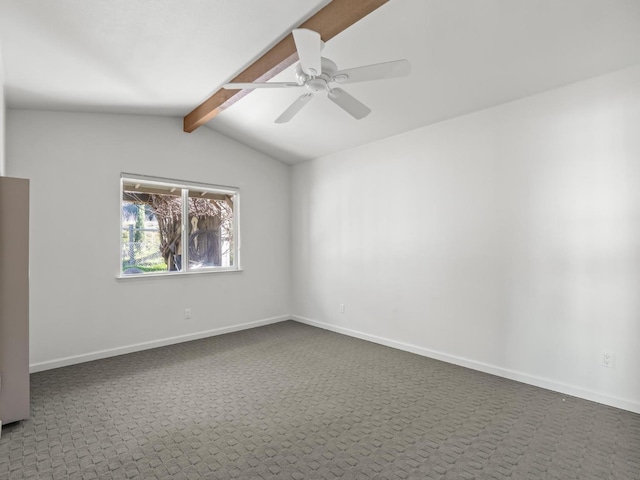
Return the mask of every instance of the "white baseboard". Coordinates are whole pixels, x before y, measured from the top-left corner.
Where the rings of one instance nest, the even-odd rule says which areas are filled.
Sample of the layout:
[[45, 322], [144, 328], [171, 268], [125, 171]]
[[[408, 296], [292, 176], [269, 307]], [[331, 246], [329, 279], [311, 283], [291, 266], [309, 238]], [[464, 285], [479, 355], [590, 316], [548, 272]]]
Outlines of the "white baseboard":
[[640, 402], [611, 396], [579, 387], [505, 368], [457, 356], [402, 342], [397, 341], [326, 323], [293, 314], [292, 319], [298, 322], [379, 344], [475, 370], [491, 374], [554, 391], [637, 413], [640, 413]]
[[167, 338], [145, 342], [72, 356], [41, 362], [34, 363], [30, 364], [30, 373], [38, 372], [71, 365], [134, 352], [185, 342], [209, 337], [257, 327], [285, 321], [291, 319], [291, 315], [283, 315], [241, 324]]

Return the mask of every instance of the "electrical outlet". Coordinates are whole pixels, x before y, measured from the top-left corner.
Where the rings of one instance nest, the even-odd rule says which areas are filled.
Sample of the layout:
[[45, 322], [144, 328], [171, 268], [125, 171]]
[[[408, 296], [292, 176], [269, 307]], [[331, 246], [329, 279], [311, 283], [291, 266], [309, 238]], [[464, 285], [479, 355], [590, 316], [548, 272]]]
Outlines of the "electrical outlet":
[[341, 303], [339, 306], [339, 309], [340, 313], [344, 313], [345, 311], [345, 305]]
[[184, 313], [184, 319], [191, 319], [191, 317], [192, 313], [190, 308], [185, 308]]
[[607, 351], [603, 351], [605, 352], [602, 352], [602, 366], [608, 368], [614, 368], [615, 360], [615, 355], [611, 352]]

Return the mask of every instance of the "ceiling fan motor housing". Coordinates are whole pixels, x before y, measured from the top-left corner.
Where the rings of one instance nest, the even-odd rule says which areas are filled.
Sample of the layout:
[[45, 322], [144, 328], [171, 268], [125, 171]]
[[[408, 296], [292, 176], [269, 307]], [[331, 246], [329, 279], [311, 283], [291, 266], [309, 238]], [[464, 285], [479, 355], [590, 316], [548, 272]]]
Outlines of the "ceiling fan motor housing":
[[323, 57], [321, 59], [321, 66], [322, 72], [318, 75], [309, 75], [304, 72], [300, 63], [297, 64], [295, 71], [296, 77], [299, 83], [305, 86], [310, 93], [314, 93], [329, 92], [330, 90], [329, 83], [337, 70], [337, 65], [332, 61]]
[[322, 72], [319, 74], [314, 75], [316, 76], [309, 75], [303, 71], [300, 63], [296, 64], [295, 73], [296, 77], [299, 83], [303, 84], [310, 79], [315, 78], [325, 78], [327, 82], [338, 70], [335, 62], [323, 57], [321, 59], [321, 68]]

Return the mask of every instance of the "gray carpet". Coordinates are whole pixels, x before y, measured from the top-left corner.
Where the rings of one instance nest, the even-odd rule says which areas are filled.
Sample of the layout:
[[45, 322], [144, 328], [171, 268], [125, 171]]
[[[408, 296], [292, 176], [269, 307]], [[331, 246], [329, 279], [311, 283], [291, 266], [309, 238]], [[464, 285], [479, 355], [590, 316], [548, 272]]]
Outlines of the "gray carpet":
[[619, 410], [295, 323], [283, 323], [44, 372], [32, 375], [32, 419], [4, 427], [0, 445], [0, 479], [43, 478], [236, 479], [640, 479], [640, 415]]

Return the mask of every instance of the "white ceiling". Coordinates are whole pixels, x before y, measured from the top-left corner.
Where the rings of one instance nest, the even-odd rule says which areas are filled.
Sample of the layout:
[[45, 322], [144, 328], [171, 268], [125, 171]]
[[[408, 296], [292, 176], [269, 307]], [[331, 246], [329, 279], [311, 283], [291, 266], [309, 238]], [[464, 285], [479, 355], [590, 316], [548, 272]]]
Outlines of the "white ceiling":
[[[290, 123], [278, 125], [272, 122], [301, 92], [294, 90], [262, 90], [253, 92], [213, 119], [207, 126], [287, 162], [292, 163], [340, 151], [395, 134], [618, 69], [640, 63], [640, 0], [392, 0], [327, 43], [323, 54], [344, 68], [405, 58], [414, 66], [410, 77], [343, 86], [346, 90], [373, 109], [372, 115], [356, 121], [322, 97], [314, 98]], [[0, 43], [8, 107], [183, 116], [328, 1], [319, 0], [0, 0]], [[292, 67], [272, 80], [294, 80]]]

